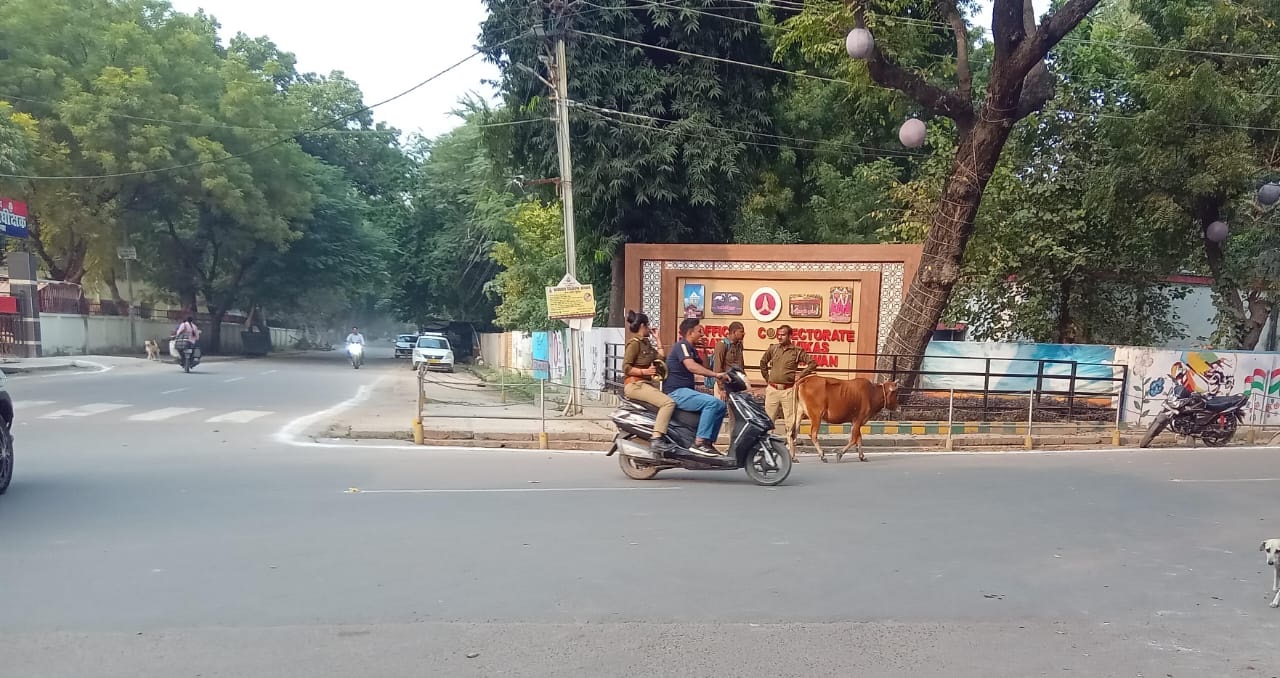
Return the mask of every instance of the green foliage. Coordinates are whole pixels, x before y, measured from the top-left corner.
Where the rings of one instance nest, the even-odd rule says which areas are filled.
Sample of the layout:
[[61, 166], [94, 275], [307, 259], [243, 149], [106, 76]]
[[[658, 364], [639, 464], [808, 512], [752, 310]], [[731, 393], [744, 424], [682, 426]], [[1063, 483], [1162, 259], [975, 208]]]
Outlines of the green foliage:
[[[105, 281], [113, 287], [118, 276], [114, 248], [127, 238], [141, 256], [135, 271], [190, 309], [201, 305], [216, 317], [236, 307], [293, 307], [305, 303], [316, 316], [335, 316], [356, 305], [371, 306], [371, 291], [385, 286], [386, 235], [411, 169], [391, 130], [376, 128], [367, 112], [335, 125], [333, 132], [308, 133], [290, 140], [297, 130], [323, 123], [362, 106], [359, 87], [341, 75], [297, 74], [294, 57], [267, 39], [238, 35], [223, 48], [211, 17], [183, 15], [159, 0], [122, 0], [107, 2], [13, 0], [0, 15], [0, 93], [19, 114], [0, 115], [0, 136], [21, 128], [27, 144], [15, 145], [2, 156], [22, 174], [72, 179], [17, 180], [11, 188], [31, 204], [32, 243], [50, 277], [79, 283]], [[216, 349], [218, 324], [211, 334]]]
[[507, 233], [493, 248], [492, 259], [504, 268], [486, 288], [489, 293], [501, 299], [496, 311], [498, 324], [507, 329], [531, 331], [551, 329], [560, 325], [558, 321], [549, 321], [544, 287], [557, 284], [564, 275], [564, 236], [561, 207], [557, 204], [547, 205], [534, 200], [519, 204]]

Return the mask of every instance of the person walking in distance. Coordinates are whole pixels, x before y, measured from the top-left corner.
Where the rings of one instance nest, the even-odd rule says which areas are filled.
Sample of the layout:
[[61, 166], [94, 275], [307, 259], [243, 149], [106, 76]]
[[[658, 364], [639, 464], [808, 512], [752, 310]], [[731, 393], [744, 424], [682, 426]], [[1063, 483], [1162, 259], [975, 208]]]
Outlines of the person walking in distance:
[[673, 445], [666, 436], [669, 423], [676, 407], [675, 401], [656, 385], [654, 379], [657, 373], [655, 363], [661, 360], [660, 347], [655, 346], [656, 336], [652, 335], [647, 315], [629, 310], [626, 315], [629, 330], [635, 335], [628, 341], [624, 354], [622, 369], [624, 377], [624, 396], [630, 400], [654, 405], [658, 410], [654, 426], [654, 434], [649, 447], [655, 454], [664, 455], [673, 450]]
[[794, 387], [797, 381], [814, 372], [817, 366], [806, 351], [791, 342], [792, 328], [787, 325], [781, 325], [776, 332], [777, 343], [770, 345], [763, 355], [760, 364], [762, 376], [766, 382], [765, 411], [771, 419], [783, 418], [789, 448], [794, 458], [795, 441], [799, 428], [799, 408]]

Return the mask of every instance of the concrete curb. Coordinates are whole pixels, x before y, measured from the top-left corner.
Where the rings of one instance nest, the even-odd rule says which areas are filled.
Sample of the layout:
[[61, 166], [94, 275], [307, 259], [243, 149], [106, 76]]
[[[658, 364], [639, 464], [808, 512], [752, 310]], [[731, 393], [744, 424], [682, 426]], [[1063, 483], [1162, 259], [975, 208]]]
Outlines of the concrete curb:
[[[515, 449], [539, 449], [537, 433], [514, 433], [429, 430], [425, 432], [424, 447], [464, 447]], [[946, 436], [864, 437], [863, 447], [866, 452], [886, 452], [894, 450], [927, 450], [946, 451]], [[1023, 450], [1026, 446], [1026, 436], [1012, 435], [969, 435], [953, 435], [953, 448], [957, 450]], [[1092, 449], [1101, 446], [1112, 446], [1111, 434], [1099, 435], [1057, 435], [1033, 436], [1033, 449]], [[554, 449], [607, 451], [614, 437], [612, 433], [553, 433], [548, 433], [548, 439]], [[354, 440], [413, 440], [412, 431], [362, 431], [343, 426], [331, 426], [324, 432], [326, 437]], [[848, 442], [846, 437], [821, 437], [819, 441], [830, 455], [840, 449]], [[1138, 435], [1123, 435], [1120, 446], [1136, 447], [1140, 439]], [[799, 453], [815, 455], [806, 437], [802, 437]]]
[[73, 360], [67, 363], [48, 365], [29, 366], [0, 364], [0, 370], [6, 375], [17, 375], [59, 372], [78, 370], [104, 370], [105, 366], [94, 362], [79, 360]]

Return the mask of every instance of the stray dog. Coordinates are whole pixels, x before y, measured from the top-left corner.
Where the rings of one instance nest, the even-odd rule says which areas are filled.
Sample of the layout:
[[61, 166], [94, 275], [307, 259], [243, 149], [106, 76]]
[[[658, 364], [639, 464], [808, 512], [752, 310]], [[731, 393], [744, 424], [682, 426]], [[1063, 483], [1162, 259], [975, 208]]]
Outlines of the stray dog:
[[1269, 607], [1275, 608], [1280, 607], [1280, 538], [1274, 539], [1269, 539], [1261, 543], [1259, 550], [1265, 552], [1267, 565], [1274, 567], [1273, 580], [1273, 590], [1276, 594]]
[[158, 361], [160, 360], [159, 353], [159, 346], [156, 341], [148, 339], [144, 344], [148, 361], [149, 360]]

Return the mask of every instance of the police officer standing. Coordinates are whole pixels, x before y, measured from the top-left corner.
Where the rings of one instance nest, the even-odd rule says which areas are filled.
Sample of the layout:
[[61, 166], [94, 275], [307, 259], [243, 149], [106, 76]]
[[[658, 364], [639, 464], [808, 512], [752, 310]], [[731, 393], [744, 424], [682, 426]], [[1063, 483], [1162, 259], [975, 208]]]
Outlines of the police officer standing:
[[770, 345], [763, 355], [760, 364], [761, 373], [766, 382], [765, 411], [771, 419], [783, 418], [789, 447], [794, 451], [794, 443], [799, 429], [800, 415], [795, 389], [796, 382], [814, 372], [817, 366], [807, 352], [791, 341], [792, 328], [788, 325], [781, 325], [776, 332], [777, 343]]

